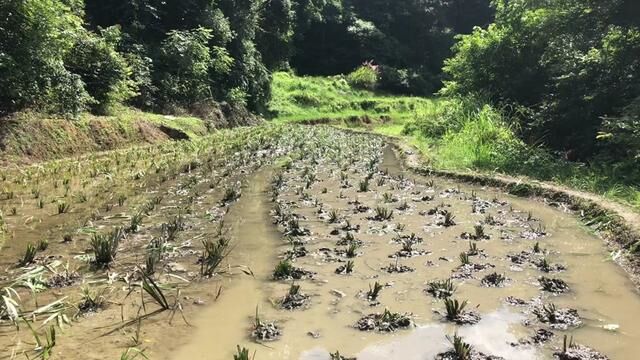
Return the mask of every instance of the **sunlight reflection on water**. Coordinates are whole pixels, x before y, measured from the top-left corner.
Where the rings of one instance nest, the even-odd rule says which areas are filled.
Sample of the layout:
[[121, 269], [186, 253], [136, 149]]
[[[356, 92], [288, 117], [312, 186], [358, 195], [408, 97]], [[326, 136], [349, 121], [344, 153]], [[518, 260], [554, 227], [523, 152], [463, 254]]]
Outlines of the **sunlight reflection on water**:
[[[505, 307], [495, 312], [484, 315], [482, 320], [478, 324], [471, 326], [464, 326], [459, 328], [459, 334], [477, 350], [488, 354], [515, 360], [533, 360], [542, 358], [540, 353], [533, 347], [527, 346], [514, 347], [509, 344], [518, 341], [517, 336], [511, 332], [511, 327], [524, 319], [523, 315], [515, 313]], [[415, 328], [410, 334], [396, 338], [390, 341], [370, 345], [357, 354], [357, 360], [386, 360], [391, 359], [414, 360], [421, 360], [432, 359], [438, 354], [446, 351], [451, 347], [446, 337], [449, 332], [446, 324], [431, 324]], [[299, 359], [304, 360], [331, 360], [327, 350], [320, 348], [316, 348], [303, 353]]]

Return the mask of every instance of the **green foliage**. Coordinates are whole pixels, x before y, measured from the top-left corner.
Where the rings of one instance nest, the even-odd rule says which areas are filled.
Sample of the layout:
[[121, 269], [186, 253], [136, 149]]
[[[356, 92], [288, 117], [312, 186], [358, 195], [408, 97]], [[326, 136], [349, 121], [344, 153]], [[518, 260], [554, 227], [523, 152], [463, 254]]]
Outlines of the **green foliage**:
[[378, 74], [378, 68], [374, 65], [366, 63], [349, 74], [346, 78], [348, 83], [355, 88], [358, 88], [368, 90], [374, 90], [377, 85], [379, 75]]
[[71, 10], [66, 1], [54, 0], [8, 0], [0, 3], [0, 77], [0, 113], [18, 110], [29, 107], [48, 112], [57, 112], [65, 114], [74, 115], [85, 109], [90, 100], [79, 77], [65, 68], [63, 61], [74, 45], [76, 37], [82, 32], [82, 18]]
[[344, 76], [320, 77], [302, 77], [283, 72], [273, 73], [272, 98], [269, 104], [269, 113], [280, 120], [303, 120], [329, 118], [333, 119], [367, 115], [374, 116], [412, 117], [417, 110], [431, 106], [432, 101], [426, 99], [414, 97], [397, 97], [377, 94], [373, 92], [351, 87]]
[[540, 141], [557, 149], [567, 151], [571, 158], [586, 158], [597, 152], [596, 134], [601, 129], [603, 116], [615, 118], [640, 95], [640, 85], [636, 79], [640, 74], [640, 32], [638, 28], [638, 11], [627, 13], [624, 0], [602, 2], [594, 0], [582, 1], [569, 0], [536, 2], [527, 0], [507, 1], [496, 1], [497, 11], [495, 22], [486, 29], [476, 28], [472, 34], [461, 37], [455, 47], [455, 56], [447, 61], [444, 69], [450, 78], [442, 94], [464, 94], [485, 93], [491, 101], [508, 104], [515, 116], [508, 118], [518, 124], [520, 135], [530, 143]]
[[210, 71], [214, 77], [223, 75], [229, 72], [232, 59], [224, 48], [216, 47], [210, 49], [208, 45], [213, 35], [211, 30], [201, 27], [193, 30], [183, 31], [173, 30], [169, 32], [167, 38], [162, 42], [157, 69], [158, 97], [163, 106], [175, 105], [185, 107], [196, 102], [211, 98], [213, 93], [210, 87], [209, 77]]
[[276, 70], [286, 68], [288, 60], [292, 51], [291, 41], [293, 37], [294, 17], [293, 5], [291, 0], [271, 0], [266, 2], [256, 39], [256, 43], [261, 54], [265, 66], [270, 70]]
[[112, 27], [101, 31], [100, 36], [89, 32], [84, 32], [77, 40], [66, 58], [65, 64], [68, 69], [81, 77], [87, 91], [94, 100], [93, 111], [102, 114], [107, 113], [112, 106], [126, 101], [136, 94], [135, 82], [131, 78], [131, 70], [124, 56], [115, 49], [121, 38], [120, 28]]

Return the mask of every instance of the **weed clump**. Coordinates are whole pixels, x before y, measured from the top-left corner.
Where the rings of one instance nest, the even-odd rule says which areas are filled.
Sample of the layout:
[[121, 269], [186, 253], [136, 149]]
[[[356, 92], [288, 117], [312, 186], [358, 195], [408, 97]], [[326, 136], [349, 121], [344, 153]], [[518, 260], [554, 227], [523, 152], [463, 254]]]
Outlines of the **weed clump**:
[[390, 220], [393, 216], [393, 210], [391, 210], [385, 207], [379, 206], [375, 208], [375, 215], [370, 219], [377, 221], [386, 221]]
[[484, 276], [481, 282], [485, 287], [503, 287], [508, 279], [502, 274], [501, 274], [494, 272], [485, 276]]
[[279, 262], [276, 266], [274, 270], [273, 275], [274, 280], [299, 280], [313, 278], [315, 273], [295, 267], [293, 265], [290, 260], [286, 259]]

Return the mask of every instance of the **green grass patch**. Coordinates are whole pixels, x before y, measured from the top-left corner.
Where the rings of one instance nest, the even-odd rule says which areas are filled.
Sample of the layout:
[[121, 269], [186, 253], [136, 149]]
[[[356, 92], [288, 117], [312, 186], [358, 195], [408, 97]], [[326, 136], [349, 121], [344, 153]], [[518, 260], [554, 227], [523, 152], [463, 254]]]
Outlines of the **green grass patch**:
[[272, 118], [277, 121], [289, 122], [316, 119], [341, 119], [366, 115], [372, 117], [388, 116], [394, 119], [399, 118], [409, 118], [422, 107], [430, 105], [431, 101], [427, 99], [416, 97], [401, 97], [375, 93], [371, 91], [357, 89], [349, 85], [346, 77], [341, 75], [329, 77], [300, 77], [284, 72], [278, 72], [273, 75], [272, 90], [272, 99], [269, 105], [269, 111]]

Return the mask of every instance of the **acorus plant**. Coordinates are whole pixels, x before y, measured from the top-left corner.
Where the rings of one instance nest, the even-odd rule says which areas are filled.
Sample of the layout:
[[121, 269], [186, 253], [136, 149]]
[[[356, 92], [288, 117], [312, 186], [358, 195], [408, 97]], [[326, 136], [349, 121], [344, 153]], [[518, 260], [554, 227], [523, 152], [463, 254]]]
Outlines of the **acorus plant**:
[[373, 286], [369, 285], [369, 289], [367, 292], [366, 296], [368, 300], [372, 301], [376, 301], [383, 287], [377, 280]]
[[107, 266], [116, 259], [117, 252], [120, 241], [125, 237], [125, 233], [123, 229], [118, 227], [108, 234], [101, 234], [95, 233], [92, 238], [90, 244], [95, 256], [95, 263], [101, 266]]
[[25, 252], [22, 258], [19, 263], [21, 266], [25, 266], [31, 264], [35, 259], [37, 252], [37, 247], [30, 243], [26, 246]]
[[464, 312], [464, 310], [468, 304], [467, 299], [461, 302], [456, 299], [445, 298], [444, 303], [446, 312], [446, 316], [448, 320], [454, 321], [460, 317]]
[[248, 349], [243, 347], [241, 348], [238, 344], [236, 354], [234, 354], [234, 360], [248, 360], [255, 359], [256, 352], [254, 350], [253, 356], [250, 357]]
[[202, 276], [212, 276], [221, 263], [229, 253], [230, 240], [225, 237], [220, 237], [216, 240], [204, 240], [202, 242], [204, 249], [200, 260], [201, 264], [201, 268], [200, 272]]
[[456, 289], [456, 288], [451, 279], [447, 279], [445, 280], [438, 280], [429, 282], [426, 291], [432, 295], [436, 298], [447, 298], [452, 297]]
[[452, 351], [455, 359], [458, 360], [471, 360], [472, 356], [473, 347], [467, 343], [456, 333], [452, 336], [447, 336], [448, 341], [450, 342], [453, 347]]

